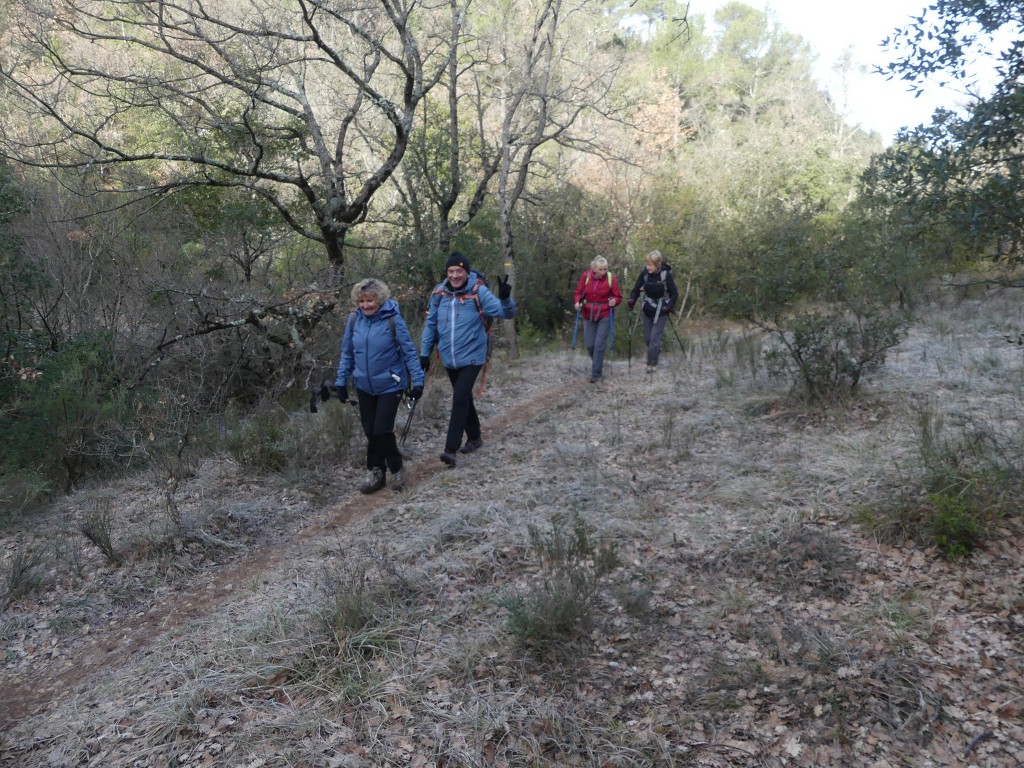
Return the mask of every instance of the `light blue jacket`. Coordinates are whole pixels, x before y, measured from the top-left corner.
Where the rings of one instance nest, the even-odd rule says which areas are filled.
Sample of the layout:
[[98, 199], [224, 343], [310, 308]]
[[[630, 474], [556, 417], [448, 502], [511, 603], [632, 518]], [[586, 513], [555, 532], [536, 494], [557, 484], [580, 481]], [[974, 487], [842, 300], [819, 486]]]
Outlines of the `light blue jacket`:
[[439, 351], [442, 362], [446, 368], [455, 369], [471, 365], [485, 365], [488, 353], [488, 335], [483, 316], [505, 319], [511, 319], [516, 313], [516, 302], [510, 297], [502, 301], [486, 286], [478, 282], [477, 272], [470, 272], [465, 285], [459, 291], [454, 291], [446, 280], [436, 287], [431, 297], [421, 339], [420, 355], [428, 358], [436, 345]]
[[[410, 332], [400, 313], [397, 301], [388, 298], [374, 315], [367, 316], [360, 310], [355, 310], [347, 321], [341, 344], [341, 351], [335, 385], [347, 387], [350, 376], [359, 390], [374, 395], [403, 392], [410, 385], [423, 387], [424, 377]], [[390, 320], [394, 320], [394, 333]]]

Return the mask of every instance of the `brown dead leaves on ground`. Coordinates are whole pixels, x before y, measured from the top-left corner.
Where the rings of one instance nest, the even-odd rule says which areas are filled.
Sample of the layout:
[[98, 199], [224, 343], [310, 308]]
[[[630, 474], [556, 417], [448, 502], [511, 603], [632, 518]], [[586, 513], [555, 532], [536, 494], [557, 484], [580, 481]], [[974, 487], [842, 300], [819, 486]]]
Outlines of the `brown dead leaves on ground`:
[[[55, 569], [45, 588], [14, 602], [0, 617], [7, 694], [22, 690], [40, 706], [7, 711], [10, 727], [0, 738], [0, 764], [7, 766], [565, 766], [1006, 766], [1024, 763], [1022, 519], [1005, 520], [999, 535], [970, 560], [952, 563], [912, 544], [879, 544], [857, 524], [858, 509], [885, 501], [915, 460], [915, 407], [938, 390], [945, 410], [985, 409], [997, 417], [1019, 406], [1020, 355], [994, 367], [983, 314], [975, 311], [963, 329], [990, 363], [976, 366], [962, 341], [950, 348], [926, 323], [916, 328], [877, 382], [848, 410], [825, 414], [788, 405], [762, 370], [740, 370], [723, 345], [693, 343], [689, 357], [671, 349], [654, 376], [612, 360], [600, 385], [589, 385], [584, 358], [564, 352], [515, 361], [495, 360], [481, 405], [486, 445], [450, 472], [437, 465], [446, 389], [409, 443], [413, 487], [359, 500], [352, 467], [301, 486], [278, 478], [244, 478], [229, 461], [211, 462], [189, 483], [194, 521], [204, 524], [202, 510], [235, 509], [217, 535], [246, 543], [246, 552], [175, 549], [112, 567], [82, 548], [76, 569]], [[552, 531], [576, 515], [585, 521], [590, 542], [614, 546], [617, 565], [595, 582], [587, 620], [550, 644], [523, 642], [508, 629], [510, 600], [548, 594], [559, 584], [531, 541], [530, 530]], [[143, 478], [104, 488], [126, 525], [151, 525], [161, 494]], [[21, 537], [53, 530], [96, 497], [80, 493], [52, 515], [3, 534], [8, 558]], [[345, 504], [364, 504], [363, 513], [337, 514]], [[79, 664], [89, 674], [61, 676]]]

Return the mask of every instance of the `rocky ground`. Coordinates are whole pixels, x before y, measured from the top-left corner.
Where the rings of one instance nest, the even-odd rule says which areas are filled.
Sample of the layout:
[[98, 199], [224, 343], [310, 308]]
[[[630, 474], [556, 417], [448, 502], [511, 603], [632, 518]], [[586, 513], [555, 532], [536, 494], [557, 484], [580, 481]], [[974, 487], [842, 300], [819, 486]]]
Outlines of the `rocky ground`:
[[[360, 496], [359, 437], [348, 460], [311, 471], [255, 475], [226, 453], [206, 459], [176, 493], [181, 525], [168, 529], [165, 491], [149, 473], [79, 491], [45, 514], [18, 520], [0, 535], [6, 579], [34, 552], [42, 584], [0, 612], [0, 765], [5, 766], [648, 766], [1011, 766], [1024, 764], [1024, 571], [1020, 516], [1002, 521], [988, 544], [968, 560], [948, 562], [934, 549], [902, 541], [878, 519], [919, 478], [922, 423], [1015, 437], [1024, 393], [1024, 359], [1005, 337], [1017, 318], [1010, 304], [979, 302], [932, 309], [855, 402], [820, 410], [787, 402], [784, 385], [766, 377], [757, 345], [732, 332], [684, 328], [685, 354], [673, 345], [654, 374], [622, 358], [609, 362], [603, 382], [590, 385], [584, 356], [565, 350], [494, 361], [480, 405], [485, 447], [447, 471], [439, 461], [448, 382], [431, 380], [409, 441], [410, 489]], [[105, 512], [122, 558], [114, 564], [81, 536], [81, 523]], [[292, 424], [314, 435], [329, 419], [350, 419], [334, 401], [315, 414], [292, 413]]]

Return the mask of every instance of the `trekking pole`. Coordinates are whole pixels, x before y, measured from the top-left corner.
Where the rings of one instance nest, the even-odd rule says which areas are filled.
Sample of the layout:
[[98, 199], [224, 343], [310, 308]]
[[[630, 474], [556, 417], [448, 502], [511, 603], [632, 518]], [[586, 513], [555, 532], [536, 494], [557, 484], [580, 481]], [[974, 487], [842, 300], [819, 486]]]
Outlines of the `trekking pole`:
[[581, 304], [581, 309], [577, 310], [574, 324], [571, 344], [571, 348], [574, 352], [575, 349], [578, 329], [581, 315], [582, 307], [582, 302]]
[[[311, 394], [309, 407], [310, 413], [318, 413], [317, 403], [319, 399], [320, 402], [327, 402], [335, 393], [334, 388], [328, 386], [325, 379], [318, 390], [313, 390]], [[350, 404], [354, 408], [358, 408], [358, 403], [354, 400], [350, 398], [341, 402]]]
[[609, 331], [609, 346], [612, 351], [614, 351], [614, 307], [610, 306], [609, 311], [610, 326]]
[[632, 340], [636, 326], [639, 321], [640, 314], [642, 311], [642, 304], [641, 308], [637, 310], [637, 314], [630, 326], [628, 337], [628, 357], [627, 370], [631, 372], [631, 356]]
[[416, 408], [418, 403], [418, 399], [410, 398], [405, 401], [409, 412], [400, 436], [399, 445], [404, 447], [414, 416]]
[[685, 356], [686, 353], [685, 346], [675, 325], [672, 321], [671, 314], [667, 320], [668, 325], [670, 325], [673, 330], [678, 343], [680, 347], [680, 352]]
[[[686, 291], [681, 301], [680, 300], [678, 310], [681, 316], [682, 310], [686, 307], [690, 291], [690, 281], [688, 278], [687, 282]], [[685, 356], [685, 347], [677, 329], [670, 316], [668, 322], [672, 326], [676, 339], [680, 346], [680, 350]], [[690, 311], [692, 312], [692, 306]]]
[[316, 389], [312, 389], [310, 398], [309, 409], [309, 413], [318, 413], [317, 403], [318, 399], [322, 402], [326, 402], [330, 396], [330, 392], [327, 383], [329, 377], [325, 377], [322, 381], [320, 387]]

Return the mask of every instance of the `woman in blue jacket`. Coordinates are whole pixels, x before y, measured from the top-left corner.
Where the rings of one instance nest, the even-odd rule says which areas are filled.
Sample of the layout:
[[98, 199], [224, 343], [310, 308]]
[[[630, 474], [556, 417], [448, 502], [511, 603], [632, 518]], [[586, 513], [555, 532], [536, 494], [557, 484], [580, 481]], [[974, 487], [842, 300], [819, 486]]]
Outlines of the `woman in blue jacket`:
[[[444, 451], [440, 456], [441, 461], [451, 467], [456, 466], [456, 452], [469, 453], [482, 447], [481, 426], [473, 400], [473, 387], [480, 372], [487, 361], [489, 340], [488, 333], [489, 318], [512, 319], [516, 310], [507, 276], [497, 284], [497, 297], [471, 269], [468, 260], [460, 252], [453, 252], [446, 263], [446, 279], [436, 287], [431, 296], [421, 341], [420, 365], [426, 373], [435, 345], [453, 387], [452, 406]], [[462, 445], [463, 433], [467, 441]]]
[[354, 381], [363, 430], [368, 440], [366, 462], [369, 474], [360, 491], [366, 495], [385, 487], [385, 470], [392, 472], [391, 486], [394, 491], [405, 487], [403, 461], [394, 432], [394, 424], [403, 393], [407, 388], [410, 399], [421, 398], [424, 379], [411, 335], [386, 284], [373, 278], [357, 282], [350, 293], [356, 308], [348, 318], [343, 336], [336, 380], [337, 395], [343, 402], [348, 400], [348, 385], [350, 377]]

